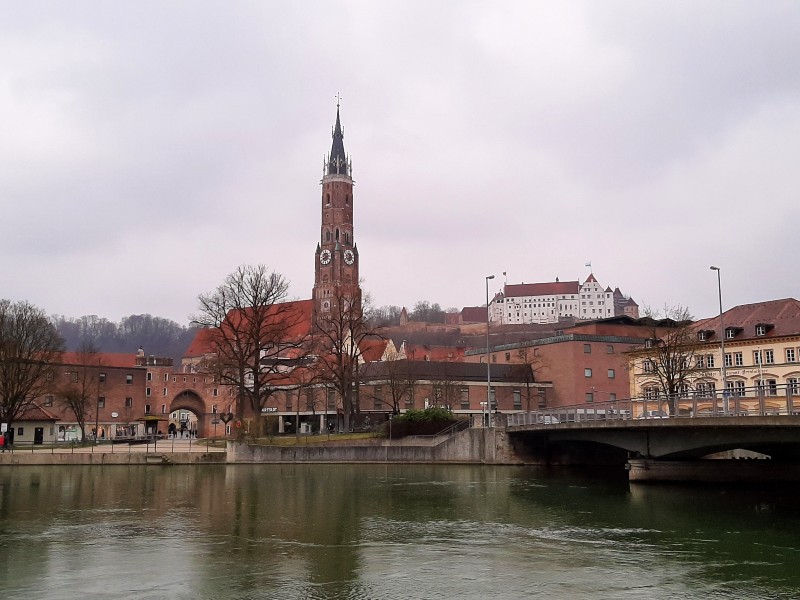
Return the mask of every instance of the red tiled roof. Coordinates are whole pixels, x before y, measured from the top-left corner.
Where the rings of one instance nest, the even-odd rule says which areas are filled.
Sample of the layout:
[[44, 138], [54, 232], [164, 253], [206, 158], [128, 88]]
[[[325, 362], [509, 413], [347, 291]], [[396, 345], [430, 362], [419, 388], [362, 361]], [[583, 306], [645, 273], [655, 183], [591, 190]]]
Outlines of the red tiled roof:
[[566, 281], [564, 282], [557, 282], [522, 284], [505, 285], [504, 289], [505, 297], [546, 296], [573, 294], [579, 293], [580, 286], [578, 281]]
[[[757, 336], [767, 338], [800, 334], [800, 302], [792, 298], [783, 299], [736, 306], [723, 313], [723, 323], [725, 328], [741, 328], [743, 332], [734, 339], [756, 338], [755, 325], [771, 325], [764, 336]], [[720, 327], [720, 317], [717, 316], [695, 322], [693, 328], [697, 331], [701, 330], [714, 331], [717, 340], [721, 334]]]
[[37, 405], [30, 405], [15, 421], [58, 421], [58, 418], [53, 415], [45, 409]]
[[93, 354], [88, 357], [78, 352], [62, 352], [59, 364], [68, 365], [79, 365], [84, 366], [84, 362], [88, 360], [87, 366], [97, 366], [127, 368], [136, 366], [136, 353], [105, 353], [101, 352]]
[[[291, 319], [286, 330], [280, 333], [288, 340], [301, 339], [311, 333], [313, 317], [313, 300], [302, 300], [272, 304], [268, 310], [265, 325], [270, 326], [278, 325], [284, 319]], [[205, 328], [198, 331], [185, 354], [185, 358], [200, 357], [214, 352], [214, 329]], [[249, 317], [253, 309], [247, 309], [239, 312], [233, 310], [228, 313], [226, 319], [237, 325]]]
[[487, 319], [487, 308], [483, 305], [478, 307], [464, 307], [461, 312], [462, 322], [469, 323], [485, 323]]
[[370, 339], [364, 340], [360, 343], [360, 349], [362, 357], [366, 362], [379, 361], [382, 357], [385, 350], [388, 344], [388, 340], [378, 339]]

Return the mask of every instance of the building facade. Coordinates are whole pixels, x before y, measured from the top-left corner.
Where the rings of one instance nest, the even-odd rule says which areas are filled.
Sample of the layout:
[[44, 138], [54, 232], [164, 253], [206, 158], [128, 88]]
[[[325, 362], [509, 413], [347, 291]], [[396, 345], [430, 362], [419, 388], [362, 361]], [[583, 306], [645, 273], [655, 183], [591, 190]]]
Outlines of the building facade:
[[642, 346], [650, 335], [650, 329], [636, 320], [624, 316], [586, 323], [558, 331], [552, 336], [523, 342], [489, 347], [488, 354], [485, 348], [465, 351], [465, 361], [484, 363], [488, 359], [491, 364], [530, 364], [537, 382], [548, 382], [549, 388], [540, 398], [536, 408], [549, 408], [615, 401], [628, 398], [630, 393], [629, 358], [625, 353], [631, 349]]
[[[724, 408], [744, 414], [756, 412], [779, 413], [800, 410], [800, 301], [791, 298], [736, 306], [719, 316], [698, 321], [690, 325], [691, 351], [685, 354], [692, 361], [685, 380], [678, 391], [681, 413], [698, 412], [715, 412]], [[653, 399], [666, 397], [664, 387], [655, 375], [653, 366], [645, 354], [634, 361], [630, 392], [632, 397]]]
[[496, 294], [489, 304], [489, 318], [491, 323], [504, 325], [515, 324], [556, 323], [565, 318], [574, 318], [584, 320], [593, 320], [625, 315], [634, 318], [638, 318], [638, 306], [633, 300], [622, 295], [618, 287], [613, 292], [610, 287], [603, 288], [591, 273], [583, 284], [573, 281], [523, 284], [505, 284], [502, 292]]

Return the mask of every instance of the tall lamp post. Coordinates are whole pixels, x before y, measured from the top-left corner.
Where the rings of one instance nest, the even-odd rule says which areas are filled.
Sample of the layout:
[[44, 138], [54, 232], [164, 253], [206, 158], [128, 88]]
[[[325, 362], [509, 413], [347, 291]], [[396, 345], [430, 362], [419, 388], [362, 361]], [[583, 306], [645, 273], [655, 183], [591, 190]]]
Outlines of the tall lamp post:
[[485, 276], [486, 290], [486, 305], [487, 309], [486, 324], [486, 354], [487, 376], [487, 396], [486, 407], [487, 415], [486, 422], [489, 427], [491, 427], [491, 381], [489, 353], [489, 280], [494, 279], [494, 275]]
[[727, 380], [725, 358], [725, 337], [726, 333], [723, 318], [723, 310], [721, 290], [721, 281], [720, 268], [716, 266], [710, 266], [710, 270], [717, 272], [718, 285], [719, 311], [721, 333], [720, 337], [721, 355], [721, 373], [722, 381], [723, 409], [726, 415], [729, 411]]

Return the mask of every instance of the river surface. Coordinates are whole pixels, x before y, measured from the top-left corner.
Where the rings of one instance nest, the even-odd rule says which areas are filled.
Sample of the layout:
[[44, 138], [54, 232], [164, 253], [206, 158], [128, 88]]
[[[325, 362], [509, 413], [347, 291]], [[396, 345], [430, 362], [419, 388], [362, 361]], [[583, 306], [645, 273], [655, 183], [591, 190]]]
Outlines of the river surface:
[[655, 599], [800, 598], [800, 493], [788, 488], [679, 487], [630, 485], [625, 479], [517, 467], [370, 465], [222, 465], [208, 466], [7, 467], [0, 469], [0, 591], [8, 599], [264, 599], [268, 598], [359, 599], [651, 598]]

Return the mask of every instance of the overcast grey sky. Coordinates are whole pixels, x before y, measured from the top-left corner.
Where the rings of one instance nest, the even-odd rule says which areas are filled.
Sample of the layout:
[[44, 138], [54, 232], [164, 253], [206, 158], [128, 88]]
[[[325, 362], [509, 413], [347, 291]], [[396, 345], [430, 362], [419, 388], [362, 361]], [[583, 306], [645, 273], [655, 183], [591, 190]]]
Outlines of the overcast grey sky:
[[355, 231], [365, 288], [377, 305], [410, 305], [421, 299], [457, 307], [484, 303], [484, 276], [494, 273], [497, 290], [506, 270], [509, 283], [586, 278], [589, 260], [601, 285], [618, 286], [642, 305], [684, 304], [699, 318], [717, 313], [717, 280], [709, 265], [721, 266], [724, 306], [800, 295], [797, 284], [800, 160], [800, 2], [641, 2], [202, 2], [0, 1], [0, 297], [29, 300], [54, 315], [96, 314], [114, 320], [131, 313], [149, 313], [186, 323], [199, 293], [211, 291], [241, 263], [264, 263], [290, 279], [292, 297], [310, 298], [319, 230], [319, 200], [323, 155], [329, 151], [337, 91], [355, 182]]

